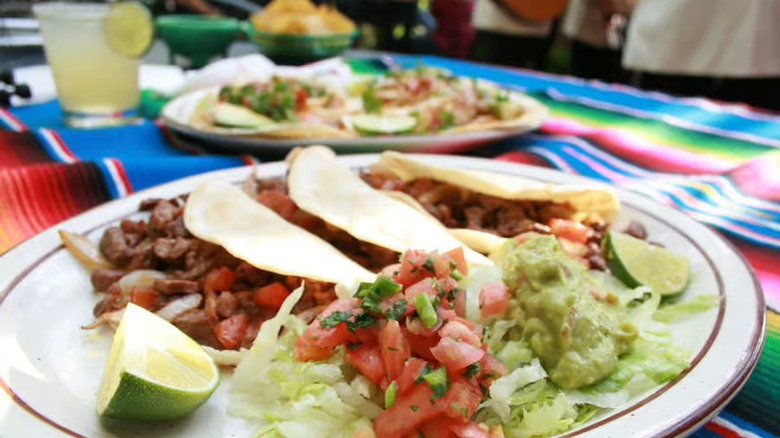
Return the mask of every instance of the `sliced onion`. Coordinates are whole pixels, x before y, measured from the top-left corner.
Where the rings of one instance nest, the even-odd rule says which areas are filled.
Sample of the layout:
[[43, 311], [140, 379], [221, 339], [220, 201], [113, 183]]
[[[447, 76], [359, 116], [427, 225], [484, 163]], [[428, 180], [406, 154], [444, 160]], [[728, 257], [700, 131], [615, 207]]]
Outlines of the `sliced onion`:
[[154, 270], [136, 270], [138, 271], [133, 271], [122, 277], [118, 282], [123, 295], [127, 296], [131, 293], [133, 288], [137, 287], [138, 288], [151, 289], [157, 279], [164, 279], [168, 276], [162, 272]]
[[108, 269], [113, 267], [103, 256], [100, 252], [98, 246], [91, 240], [83, 235], [62, 230], [58, 230], [59, 235], [66, 249], [90, 272], [100, 269]]
[[199, 294], [189, 294], [172, 301], [167, 304], [161, 309], [156, 312], [156, 314], [167, 321], [171, 321], [182, 314], [188, 311], [196, 308], [201, 304], [203, 297]]
[[249, 350], [243, 348], [239, 351], [233, 350], [220, 350], [204, 345], [201, 346], [207, 354], [212, 358], [217, 365], [224, 366], [231, 366], [233, 367], [238, 365], [242, 358]]
[[121, 309], [115, 311], [103, 313], [92, 323], [86, 326], [80, 327], [84, 330], [91, 330], [102, 326], [108, 324], [115, 329], [119, 324], [122, 318], [125, 309]]

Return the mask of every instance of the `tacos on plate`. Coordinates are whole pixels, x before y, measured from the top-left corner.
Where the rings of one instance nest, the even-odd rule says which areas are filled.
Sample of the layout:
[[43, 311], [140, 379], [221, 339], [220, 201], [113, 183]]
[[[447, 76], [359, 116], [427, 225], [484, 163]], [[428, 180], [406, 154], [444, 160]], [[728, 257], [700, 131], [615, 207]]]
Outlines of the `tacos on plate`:
[[555, 234], [571, 242], [569, 249], [592, 261], [591, 265], [602, 266], [600, 244], [607, 223], [618, 214], [620, 206], [617, 196], [610, 188], [598, 184], [556, 185], [518, 177], [488, 173], [476, 170], [457, 169], [431, 165], [399, 153], [388, 151], [382, 154], [379, 163], [363, 175], [364, 180], [377, 189], [388, 190], [393, 197], [423, 210], [443, 224], [463, 243], [481, 252], [487, 252], [499, 245], [507, 238], [529, 231]]
[[[322, 219], [329, 224], [345, 231], [357, 239], [399, 252], [411, 249], [436, 250], [444, 252], [462, 245], [458, 240], [451, 236], [445, 228], [414, 208], [374, 189], [360, 179], [359, 175], [338, 161], [334, 152], [324, 146], [311, 146], [294, 150], [288, 157], [289, 173], [287, 182], [290, 198], [303, 210]], [[475, 251], [466, 248], [465, 257], [470, 265], [487, 265], [491, 262]]]

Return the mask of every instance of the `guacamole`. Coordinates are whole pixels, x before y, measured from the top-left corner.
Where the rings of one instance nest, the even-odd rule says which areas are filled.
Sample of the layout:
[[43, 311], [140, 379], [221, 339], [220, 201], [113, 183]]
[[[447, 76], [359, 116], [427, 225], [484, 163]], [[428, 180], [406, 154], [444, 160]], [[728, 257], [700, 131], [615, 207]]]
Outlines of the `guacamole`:
[[564, 389], [572, 389], [590, 385], [610, 375], [617, 366], [618, 356], [628, 351], [637, 335], [637, 328], [623, 320], [623, 311], [616, 304], [611, 304], [598, 293], [598, 284], [583, 266], [563, 253], [556, 238], [548, 235], [528, 234], [523, 236], [522, 243], [512, 239], [504, 249], [503, 275], [504, 280], [519, 302], [525, 318], [521, 321], [523, 337], [541, 361], [552, 381]]

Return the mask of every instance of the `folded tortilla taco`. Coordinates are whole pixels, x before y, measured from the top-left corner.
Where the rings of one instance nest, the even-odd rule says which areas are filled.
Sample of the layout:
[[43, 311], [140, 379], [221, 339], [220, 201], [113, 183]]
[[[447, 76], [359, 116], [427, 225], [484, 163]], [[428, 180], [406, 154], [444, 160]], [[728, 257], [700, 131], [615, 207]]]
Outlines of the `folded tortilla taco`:
[[379, 163], [363, 176], [373, 187], [389, 191], [389, 195], [426, 212], [450, 229], [451, 233], [464, 243], [481, 252], [488, 252], [507, 238], [529, 231], [552, 232], [550, 225], [577, 223], [602, 229], [604, 224], [617, 215], [620, 206], [616, 194], [605, 186], [597, 184], [551, 184], [520, 177], [463, 169], [450, 168], [428, 164], [422, 161], [396, 152], [389, 151], [382, 154]]
[[[312, 318], [326, 305], [338, 298], [351, 297], [360, 282], [372, 282], [377, 276], [319, 237], [291, 223], [235, 186], [217, 179], [201, 185], [185, 198], [144, 200], [141, 209], [151, 212], [141, 220], [127, 219], [105, 231], [97, 248], [85, 237], [65, 232], [61, 233], [66, 246], [92, 271], [91, 280], [96, 291], [106, 293], [93, 310], [98, 321], [87, 328], [118, 322], [126, 305], [131, 302], [143, 307], [172, 323], [202, 345], [218, 350], [236, 350], [251, 345], [262, 323], [274, 316], [287, 295], [303, 284], [303, 294], [294, 311], [304, 320]], [[215, 357], [229, 364], [237, 358], [225, 354]]]
[[[415, 208], [374, 189], [362, 180], [359, 175], [337, 160], [335, 153], [324, 146], [311, 146], [294, 150], [287, 158], [289, 169], [287, 184], [290, 197], [299, 208], [350, 234], [357, 239], [399, 252], [414, 249], [445, 252], [464, 245], [454, 237], [443, 226]], [[490, 260], [475, 251], [465, 248], [465, 258], [470, 265], [490, 265]]]

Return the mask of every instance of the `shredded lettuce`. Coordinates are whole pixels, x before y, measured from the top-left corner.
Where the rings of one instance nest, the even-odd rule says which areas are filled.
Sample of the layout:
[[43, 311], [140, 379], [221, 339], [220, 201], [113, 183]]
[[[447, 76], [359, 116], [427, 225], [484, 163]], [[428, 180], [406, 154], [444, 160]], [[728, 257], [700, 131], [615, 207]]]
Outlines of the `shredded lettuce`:
[[522, 388], [527, 385], [547, 377], [547, 373], [541, 365], [538, 359], [534, 359], [528, 366], [517, 368], [507, 375], [497, 379], [491, 384], [489, 389], [490, 399], [485, 406], [491, 408], [499, 417], [504, 423], [509, 419], [510, 409], [510, 399], [514, 392]]
[[713, 294], [699, 295], [688, 301], [665, 305], [653, 314], [653, 318], [657, 321], [668, 323], [678, 321], [716, 307], [720, 304], [720, 297]]
[[[276, 316], [263, 324], [252, 348], [237, 367], [232, 383], [228, 413], [247, 419], [259, 425], [255, 438], [278, 438], [345, 437], [371, 426], [371, 420], [383, 410], [372, 401], [373, 384], [360, 377], [348, 381], [342, 370], [343, 354], [338, 353], [326, 362], [297, 362], [293, 356], [295, 342], [306, 327], [305, 323], [290, 313], [303, 292], [301, 287], [286, 300]], [[279, 332], [283, 327], [287, 330], [279, 337]]]
[[475, 321], [480, 321], [481, 317], [481, 313], [479, 305], [479, 296], [482, 288], [485, 284], [500, 281], [502, 281], [502, 275], [501, 270], [498, 266], [492, 265], [474, 266], [469, 273], [468, 277], [461, 283], [461, 287], [465, 290], [466, 296], [466, 318]]

